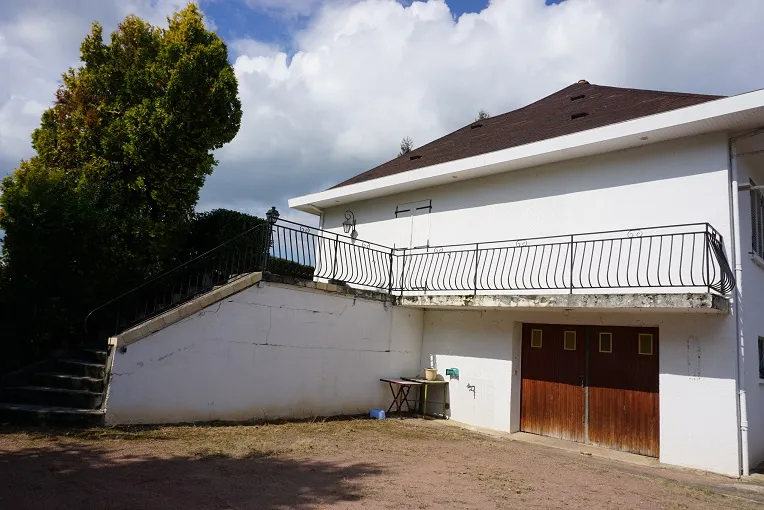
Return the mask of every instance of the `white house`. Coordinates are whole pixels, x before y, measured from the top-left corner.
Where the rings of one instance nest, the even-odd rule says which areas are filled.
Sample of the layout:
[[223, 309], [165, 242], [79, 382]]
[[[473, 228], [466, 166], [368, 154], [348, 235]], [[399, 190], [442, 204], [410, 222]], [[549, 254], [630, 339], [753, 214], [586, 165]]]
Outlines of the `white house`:
[[101, 409], [108, 423], [147, 423], [289, 417], [360, 413], [391, 404], [389, 389], [379, 378], [416, 375], [431, 365], [447, 383], [447, 418], [507, 432], [524, 431], [658, 457], [661, 462], [743, 476], [764, 459], [764, 200], [758, 186], [764, 185], [764, 91], [721, 97], [613, 88], [580, 82], [519, 110], [479, 121], [325, 191], [290, 200], [290, 206], [320, 216], [320, 229], [270, 217], [268, 222], [104, 305], [92, 314], [93, 325], [117, 323], [105, 372], [110, 382]]
[[[395, 306], [413, 311], [421, 325], [406, 334], [421, 335], [420, 366], [433, 364], [448, 381], [451, 419], [504, 431], [525, 431], [659, 457], [662, 462], [743, 476], [764, 458], [764, 199], [757, 185], [764, 185], [764, 91], [721, 97], [604, 87], [581, 81], [523, 108], [471, 124], [330, 189], [290, 200], [290, 207], [320, 216], [321, 229], [350, 237], [323, 235], [314, 255], [317, 276], [396, 295]], [[459, 377], [444, 375], [447, 368], [459, 368]]]

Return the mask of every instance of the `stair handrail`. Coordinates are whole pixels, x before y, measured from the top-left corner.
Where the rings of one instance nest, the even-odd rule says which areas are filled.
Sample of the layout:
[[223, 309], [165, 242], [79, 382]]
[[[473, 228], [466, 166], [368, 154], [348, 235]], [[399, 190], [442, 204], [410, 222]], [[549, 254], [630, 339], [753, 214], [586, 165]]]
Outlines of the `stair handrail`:
[[86, 334], [89, 334], [88, 326], [88, 322], [93, 314], [148, 286], [157, 281], [173, 273], [179, 272], [182, 269], [216, 252], [220, 251], [225, 247], [238, 240], [251, 234], [257, 230], [261, 229], [263, 230], [272, 228], [271, 224], [264, 222], [253, 227], [225, 241], [219, 245], [179, 265], [146, 281], [139, 285], [123, 293], [95, 308], [91, 310], [85, 318], [83, 326]]

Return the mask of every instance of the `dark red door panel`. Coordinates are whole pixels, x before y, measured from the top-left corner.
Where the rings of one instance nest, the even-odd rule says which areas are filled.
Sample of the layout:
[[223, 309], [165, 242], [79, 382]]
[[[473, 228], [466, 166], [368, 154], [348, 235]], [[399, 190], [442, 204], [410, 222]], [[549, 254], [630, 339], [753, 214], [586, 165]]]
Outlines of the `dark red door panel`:
[[[659, 456], [659, 395], [658, 328], [592, 327], [589, 379], [589, 441], [593, 444], [655, 457]], [[600, 346], [600, 336], [604, 334], [604, 348]], [[609, 353], [607, 344], [610, 335], [612, 339]]]
[[[585, 441], [585, 391], [584, 387], [585, 369], [585, 328], [578, 326], [567, 326], [523, 324], [521, 407], [521, 430], [532, 433], [581, 442]], [[566, 331], [568, 340], [566, 345]]]

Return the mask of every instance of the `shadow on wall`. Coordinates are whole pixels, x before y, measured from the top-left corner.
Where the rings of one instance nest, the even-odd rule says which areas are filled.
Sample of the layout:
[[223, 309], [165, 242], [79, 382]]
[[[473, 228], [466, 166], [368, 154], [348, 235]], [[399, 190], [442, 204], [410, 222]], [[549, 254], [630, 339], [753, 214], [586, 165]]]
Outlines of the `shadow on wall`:
[[60, 441], [57, 445], [0, 453], [0, 478], [3, 482], [3, 489], [0, 493], [0, 508], [210, 508], [307, 509], [361, 500], [363, 496], [358, 483], [361, 478], [382, 473], [381, 468], [367, 464], [341, 465], [315, 461], [305, 462], [259, 453], [241, 458], [220, 454], [159, 456], [137, 440], [131, 454], [117, 456], [93, 445], [75, 445]]

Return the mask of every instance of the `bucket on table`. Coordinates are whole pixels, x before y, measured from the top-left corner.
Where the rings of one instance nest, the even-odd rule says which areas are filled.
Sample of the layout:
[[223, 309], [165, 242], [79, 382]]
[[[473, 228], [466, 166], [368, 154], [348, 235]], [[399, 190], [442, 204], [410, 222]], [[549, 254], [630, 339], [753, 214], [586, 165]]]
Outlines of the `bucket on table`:
[[433, 368], [425, 368], [424, 371], [424, 376], [425, 380], [432, 381], [436, 380], [437, 378], [437, 369]]

